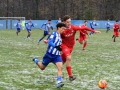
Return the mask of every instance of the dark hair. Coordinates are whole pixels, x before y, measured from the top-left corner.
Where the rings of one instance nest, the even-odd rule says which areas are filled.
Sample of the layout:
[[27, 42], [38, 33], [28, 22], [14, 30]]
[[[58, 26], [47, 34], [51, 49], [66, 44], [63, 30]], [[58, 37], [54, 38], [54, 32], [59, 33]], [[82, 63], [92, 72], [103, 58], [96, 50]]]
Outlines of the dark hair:
[[51, 21], [51, 19], [48, 19], [48, 21]]
[[88, 22], [89, 21], [85, 20], [84, 23]]
[[58, 30], [58, 27], [61, 27], [59, 28], [64, 27], [67, 26], [63, 23], [58, 23], [56, 26]]
[[117, 19], [116, 22], [119, 22]]
[[65, 21], [71, 18], [70, 17], [69, 15], [65, 15], [63, 18], [63, 21]]

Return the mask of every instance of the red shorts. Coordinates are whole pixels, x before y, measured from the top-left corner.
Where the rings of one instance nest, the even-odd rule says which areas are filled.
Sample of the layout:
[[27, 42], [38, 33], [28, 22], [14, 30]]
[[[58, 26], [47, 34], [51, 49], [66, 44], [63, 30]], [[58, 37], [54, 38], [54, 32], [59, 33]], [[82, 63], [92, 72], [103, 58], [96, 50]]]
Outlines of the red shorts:
[[71, 48], [67, 46], [62, 44], [61, 46], [62, 50], [62, 54], [61, 55], [63, 62], [66, 62], [66, 58], [69, 54], [70, 56], [73, 49], [73, 47], [71, 47]]
[[80, 36], [80, 38], [78, 40], [79, 43], [82, 42], [82, 41], [87, 39], [86, 35], [82, 35], [84, 36]]
[[113, 33], [115, 34], [114, 35], [117, 37], [119, 36], [119, 32], [117, 31]]

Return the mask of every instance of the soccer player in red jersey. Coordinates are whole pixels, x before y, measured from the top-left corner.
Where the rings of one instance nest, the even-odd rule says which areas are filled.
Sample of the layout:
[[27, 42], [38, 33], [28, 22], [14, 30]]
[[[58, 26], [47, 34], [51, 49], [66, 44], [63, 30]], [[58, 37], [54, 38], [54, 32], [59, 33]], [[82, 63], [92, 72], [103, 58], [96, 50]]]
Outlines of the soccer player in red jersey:
[[116, 24], [115, 22], [113, 29], [114, 29], [114, 34], [112, 38], [113, 38], [113, 42], [117, 41], [116, 40], [116, 37], [119, 37], [119, 31], [120, 27], [118, 21], [119, 20], [116, 20]]
[[92, 30], [92, 29], [85, 26], [84, 27], [80, 26], [77, 26], [71, 25], [71, 19], [69, 15], [65, 15], [63, 18], [63, 19], [64, 24], [65, 22], [66, 28], [62, 34], [61, 33], [62, 42], [62, 46], [61, 44], [62, 50], [62, 56], [61, 54], [63, 62], [64, 63], [66, 63], [66, 68], [69, 76], [69, 80], [72, 81], [76, 79], [77, 78], [73, 76], [72, 73], [71, 58], [72, 57], [71, 54], [72, 51], [75, 43], [75, 35], [77, 30], [81, 31], [85, 30], [90, 31], [96, 33], [100, 33], [100, 31], [94, 30]]
[[[85, 36], [89, 34], [88, 33], [86, 30], [82, 30], [81, 32], [80, 30], [80, 35], [78, 39], [75, 40], [79, 40], [77, 41], [81, 44], [83, 44], [83, 45], [82, 49], [85, 50], [87, 43], [87, 36]], [[87, 28], [87, 23], [89, 23], [85, 20], [83, 25], [80, 27], [82, 27], [86, 26]]]

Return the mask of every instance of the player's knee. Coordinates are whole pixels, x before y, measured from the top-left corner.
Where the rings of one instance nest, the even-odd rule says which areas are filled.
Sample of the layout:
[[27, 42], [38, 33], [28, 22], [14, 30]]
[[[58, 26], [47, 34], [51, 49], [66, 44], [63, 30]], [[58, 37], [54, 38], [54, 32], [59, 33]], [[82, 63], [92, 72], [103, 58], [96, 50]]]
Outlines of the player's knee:
[[66, 59], [69, 61], [71, 61], [71, 55], [68, 55]]

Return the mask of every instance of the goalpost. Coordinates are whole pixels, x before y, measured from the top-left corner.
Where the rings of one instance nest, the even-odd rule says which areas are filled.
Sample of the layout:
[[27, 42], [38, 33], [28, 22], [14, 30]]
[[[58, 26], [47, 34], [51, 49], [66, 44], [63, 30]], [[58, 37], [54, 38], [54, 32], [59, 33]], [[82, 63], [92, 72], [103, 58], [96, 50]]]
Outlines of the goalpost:
[[5, 29], [13, 29], [14, 24], [13, 26], [13, 24], [15, 20], [20, 20], [25, 21], [25, 17], [0, 17], [0, 27], [3, 27]]

